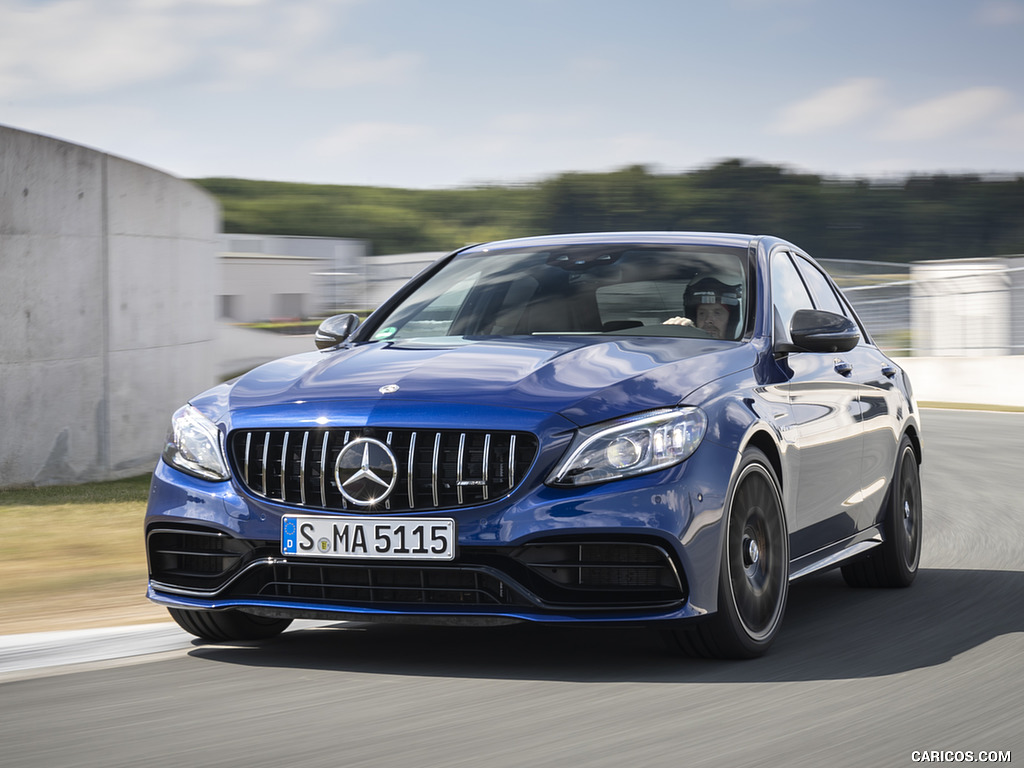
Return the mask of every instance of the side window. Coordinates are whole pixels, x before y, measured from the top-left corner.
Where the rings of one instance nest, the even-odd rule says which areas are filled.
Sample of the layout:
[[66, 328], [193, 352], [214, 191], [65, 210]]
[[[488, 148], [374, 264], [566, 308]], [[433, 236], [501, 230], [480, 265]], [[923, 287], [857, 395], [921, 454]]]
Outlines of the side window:
[[400, 330], [396, 335], [394, 327], [383, 329], [375, 335], [374, 339], [383, 338], [442, 337], [449, 335], [451, 326], [470, 291], [474, 286], [479, 276], [475, 273], [464, 278], [444, 292], [416, 308], [418, 312], [416, 319], [400, 324]]
[[809, 262], [802, 258], [794, 257], [794, 258], [818, 308], [845, 316], [856, 324], [860, 330], [862, 342], [868, 339], [866, 332], [858, 317], [850, 309], [847, 303], [839, 296], [827, 278]]
[[826, 277], [817, 269], [803, 258], [795, 257], [799, 270], [811, 294], [817, 308], [838, 314], [848, 316], [848, 314], [836, 296]]
[[787, 252], [780, 251], [773, 254], [771, 265], [771, 286], [774, 320], [774, 333], [776, 341], [790, 342], [789, 327], [793, 316], [797, 310], [814, 308], [800, 275]]

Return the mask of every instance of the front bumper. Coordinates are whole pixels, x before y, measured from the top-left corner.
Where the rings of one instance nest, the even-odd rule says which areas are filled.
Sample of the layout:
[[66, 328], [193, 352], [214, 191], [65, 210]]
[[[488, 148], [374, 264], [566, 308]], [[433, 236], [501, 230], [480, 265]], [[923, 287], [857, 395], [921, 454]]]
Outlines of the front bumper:
[[531, 478], [513, 495], [475, 506], [437, 511], [438, 516], [456, 518], [458, 545], [455, 561], [440, 563], [344, 560], [283, 556], [280, 547], [280, 518], [296, 508], [246, 495], [231, 482], [212, 483], [194, 478], [161, 463], [154, 474], [146, 523], [150, 599], [169, 607], [204, 610], [235, 609], [275, 617], [478, 623], [511, 621], [604, 623], [670, 621], [698, 617], [716, 609], [722, 511], [735, 452], [707, 441], [681, 465], [648, 475], [582, 488], [550, 488]]

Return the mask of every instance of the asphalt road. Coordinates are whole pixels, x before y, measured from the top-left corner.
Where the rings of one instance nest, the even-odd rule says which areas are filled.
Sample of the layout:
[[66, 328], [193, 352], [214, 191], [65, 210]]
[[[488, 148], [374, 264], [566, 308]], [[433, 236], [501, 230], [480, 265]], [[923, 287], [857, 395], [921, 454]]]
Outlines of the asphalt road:
[[420, 628], [361, 624], [305, 625], [264, 646], [205, 646], [171, 638], [170, 650], [118, 660], [0, 675], [0, 764], [7, 766], [388, 766], [497, 768], [507, 766], [913, 766], [920, 750], [953, 765], [958, 751], [979, 761], [993, 752], [1024, 762], [1024, 520], [1018, 489], [1024, 462], [1024, 415], [926, 411], [924, 568], [911, 590], [849, 590], [835, 573], [794, 584], [783, 631], [769, 656], [755, 661], [724, 663], [677, 658], [645, 630], [584, 631], [515, 626], [496, 629]]

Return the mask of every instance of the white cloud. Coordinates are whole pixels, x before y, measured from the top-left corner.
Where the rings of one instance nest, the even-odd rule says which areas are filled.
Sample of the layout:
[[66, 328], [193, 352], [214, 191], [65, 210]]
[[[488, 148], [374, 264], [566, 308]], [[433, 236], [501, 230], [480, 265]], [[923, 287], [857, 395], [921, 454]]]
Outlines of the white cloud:
[[896, 141], [912, 141], [938, 138], [958, 133], [969, 127], [991, 119], [1000, 108], [1010, 100], [1010, 94], [1003, 89], [994, 87], [976, 87], [941, 96], [897, 111], [890, 120], [877, 134], [879, 138]]
[[[0, 4], [0, 97], [44, 98], [50, 96], [97, 94], [130, 85], [154, 83], [185, 75], [212, 87], [234, 88], [257, 85], [268, 77], [282, 76], [285, 81], [302, 85], [302, 72], [318, 71], [323, 64], [321, 51], [332, 45], [329, 35], [341, 25], [345, 9], [361, 0], [58, 0], [43, 4], [27, 0], [6, 0]], [[331, 69], [340, 70], [335, 87], [366, 81], [366, 71], [380, 71], [385, 78], [412, 67], [409, 58], [394, 54], [375, 57], [361, 53]], [[338, 65], [337, 53], [328, 61]]]
[[821, 90], [808, 98], [783, 108], [778, 118], [771, 127], [774, 132], [785, 135], [808, 135], [843, 126], [864, 117], [880, 105], [881, 81], [871, 78], [853, 78], [832, 87]]
[[350, 157], [391, 147], [404, 153], [408, 151], [408, 142], [422, 138], [425, 130], [420, 126], [409, 124], [381, 122], [363, 122], [344, 126], [333, 132], [322, 136], [311, 143], [311, 147], [317, 155], [335, 158], [346, 156]]
[[327, 89], [371, 85], [389, 85], [407, 82], [413, 78], [421, 62], [420, 56], [409, 53], [397, 53], [376, 57], [364, 51], [351, 50], [332, 52], [308, 59], [301, 68], [292, 70], [291, 79], [294, 84], [303, 87]]
[[95, 0], [67, 0], [41, 5], [23, 2], [0, 6], [0, 29], [4, 30], [0, 54], [0, 82], [4, 87], [2, 95], [43, 95], [56, 92], [93, 92], [129, 83], [165, 75], [183, 66], [188, 58], [167, 15], [142, 4], [126, 14], [119, 12], [123, 6], [110, 6], [102, 10]]

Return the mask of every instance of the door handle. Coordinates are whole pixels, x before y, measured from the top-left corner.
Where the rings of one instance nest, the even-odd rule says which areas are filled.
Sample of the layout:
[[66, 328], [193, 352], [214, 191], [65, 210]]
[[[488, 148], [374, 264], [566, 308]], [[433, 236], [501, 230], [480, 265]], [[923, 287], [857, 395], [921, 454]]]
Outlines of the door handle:
[[853, 365], [844, 360], [836, 358], [834, 361], [834, 370], [842, 376], [849, 376], [853, 370]]
[[882, 368], [881, 371], [886, 378], [893, 379], [896, 375], [896, 368], [887, 365]]

